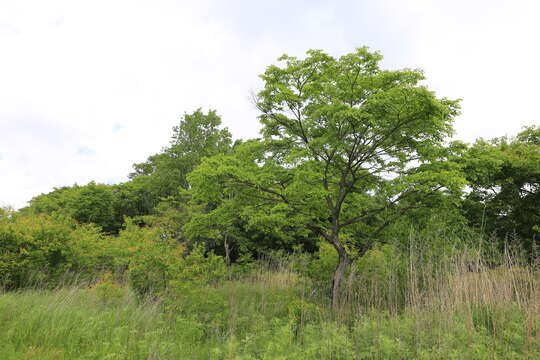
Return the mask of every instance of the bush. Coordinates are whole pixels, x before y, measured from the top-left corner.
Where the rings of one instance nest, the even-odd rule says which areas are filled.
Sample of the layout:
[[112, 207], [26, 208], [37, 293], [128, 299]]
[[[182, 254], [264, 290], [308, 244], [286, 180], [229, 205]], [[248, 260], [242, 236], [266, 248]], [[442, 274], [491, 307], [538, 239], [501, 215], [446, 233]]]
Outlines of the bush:
[[175, 269], [174, 277], [171, 283], [172, 288], [179, 290], [216, 283], [224, 279], [227, 274], [227, 267], [223, 258], [211, 252], [205, 255], [204, 247], [200, 245], [192, 249], [188, 256], [183, 257], [180, 266]]
[[320, 242], [318, 251], [308, 266], [307, 274], [314, 282], [319, 287], [327, 288], [330, 285], [332, 277], [338, 263], [338, 256], [337, 252], [332, 245], [326, 242]]
[[95, 268], [94, 252], [89, 250], [88, 243], [100, 243], [101, 236], [96, 228], [89, 226], [77, 226], [73, 221], [66, 218], [41, 215], [32, 217], [17, 216], [0, 222], [0, 271], [1, 277], [0, 282], [5, 288], [10, 289], [39, 284], [48, 285], [56, 285], [63, 275], [77, 270], [79, 276], [85, 276]]
[[176, 243], [176, 241], [165, 238], [160, 238], [159, 233], [156, 229], [140, 229], [136, 232], [139, 242], [133, 249], [129, 263], [128, 277], [131, 286], [140, 299], [150, 296], [161, 296], [167, 288], [181, 264], [184, 247]]

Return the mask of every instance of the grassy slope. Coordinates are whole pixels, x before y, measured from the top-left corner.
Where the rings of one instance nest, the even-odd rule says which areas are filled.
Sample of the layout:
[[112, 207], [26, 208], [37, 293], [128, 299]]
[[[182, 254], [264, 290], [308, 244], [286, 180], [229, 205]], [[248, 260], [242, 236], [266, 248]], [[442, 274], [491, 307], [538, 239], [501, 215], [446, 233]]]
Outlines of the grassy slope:
[[39, 290], [5, 293], [0, 295], [0, 343], [1, 359], [296, 359], [540, 359], [540, 319], [538, 315], [538, 301], [525, 301], [525, 297], [504, 297], [525, 287], [518, 287], [519, 276], [507, 268], [506, 274], [487, 272], [451, 279], [452, 291], [439, 292], [437, 302], [433, 294], [430, 302], [422, 295], [398, 313], [376, 310], [352, 313], [350, 309], [338, 314], [331, 314], [326, 305], [312, 296], [312, 288], [292, 273], [268, 273], [255, 279], [226, 282], [217, 287], [200, 288], [172, 296], [173, 301], [139, 304], [129, 290], [108, 280], [93, 288], [73, 287], [51, 291]]

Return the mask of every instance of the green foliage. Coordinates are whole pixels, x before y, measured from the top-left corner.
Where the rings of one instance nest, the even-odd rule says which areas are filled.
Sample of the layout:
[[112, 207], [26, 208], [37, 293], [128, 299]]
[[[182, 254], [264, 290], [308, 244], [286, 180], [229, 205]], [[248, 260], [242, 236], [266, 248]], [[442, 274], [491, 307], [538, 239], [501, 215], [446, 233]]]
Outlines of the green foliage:
[[64, 186], [66, 187], [56, 188], [51, 192], [47, 194], [43, 194], [36, 196], [29, 201], [30, 205], [26, 208], [22, 209], [22, 213], [35, 214], [52, 214], [68, 208], [75, 202], [74, 198], [78, 196], [79, 188], [78, 184], [72, 187]]
[[532, 243], [537, 236], [535, 229], [540, 223], [540, 153], [539, 148], [540, 127], [530, 127], [525, 129], [513, 138], [502, 137], [487, 141], [480, 139], [469, 149], [463, 158], [459, 160], [464, 166], [468, 179], [471, 183], [471, 189], [464, 202], [463, 206], [470, 224], [488, 234], [494, 235], [500, 239], [509, 238], [517, 238], [518, 242], [529, 250], [533, 247]]
[[114, 199], [112, 190], [110, 186], [92, 183], [80, 188], [80, 190], [69, 205], [71, 208], [69, 214], [76, 220], [81, 223], [93, 223], [99, 225], [106, 232], [114, 231], [117, 226], [113, 204]]
[[320, 287], [327, 288], [338, 263], [338, 254], [332, 245], [325, 242], [320, 242], [318, 251], [314, 255], [314, 259], [309, 262], [308, 271], [308, 276]]
[[9, 221], [0, 221], [0, 284], [9, 289], [36, 284], [54, 285], [65, 273], [77, 271], [82, 277], [91, 271], [95, 264], [91, 253], [86, 253], [88, 241], [92, 242], [92, 251], [101, 238], [99, 232], [96, 228], [83, 226], [78, 228], [71, 220], [64, 218], [41, 215], [32, 217], [17, 216]]
[[[255, 181], [261, 189], [271, 185], [277, 178], [271, 167], [260, 168], [257, 164], [264, 155], [265, 149], [261, 141], [253, 140], [234, 146], [233, 155], [220, 155], [205, 159], [189, 176], [189, 180], [192, 185], [191, 193], [192, 197], [191, 207], [194, 210], [184, 228], [186, 236], [190, 241], [202, 241], [210, 248], [227, 257], [227, 246], [235, 259], [248, 255], [258, 256], [270, 250], [281, 249], [291, 251], [300, 243], [308, 248], [314, 248], [316, 238], [311, 230], [307, 228], [301, 214], [291, 214], [288, 207], [265, 196], [264, 192], [250, 187]], [[261, 206], [260, 201], [264, 201], [266, 206]]]
[[367, 281], [380, 284], [388, 284], [390, 279], [392, 267], [398, 265], [399, 260], [399, 254], [395, 249], [395, 248], [389, 245], [382, 245], [382, 246], [371, 249], [366, 252], [365, 255], [358, 259], [356, 263], [356, 271], [364, 277]]
[[227, 270], [222, 257], [209, 253], [205, 254], [205, 250], [202, 246], [198, 246], [193, 248], [188, 255], [182, 258], [182, 263], [176, 270], [173, 281], [170, 283], [173, 289], [182, 291], [190, 287], [194, 287], [204, 285], [208, 285], [223, 280], [227, 274]]
[[147, 177], [147, 184], [155, 199], [177, 196], [180, 189], [189, 189], [187, 176], [201, 161], [205, 157], [228, 152], [232, 143], [230, 132], [225, 128], [221, 130], [221, 119], [213, 109], [205, 114], [199, 109], [191, 114], [184, 114], [179, 125], [173, 128], [173, 133], [169, 146], [164, 148], [160, 153], [150, 156], [145, 163], [134, 164], [134, 171], [129, 178]]
[[120, 275], [127, 270], [133, 258], [146, 248], [147, 244], [155, 239], [159, 239], [160, 229], [156, 228], [141, 228], [128, 219], [124, 230], [117, 236], [104, 236], [97, 226], [90, 224], [77, 224], [71, 219], [59, 215], [51, 216], [42, 214], [31, 216], [13, 216], [10, 221], [0, 221], [0, 264], [1, 284], [9, 289], [32, 285], [54, 286], [61, 278], [71, 274], [77, 278], [90, 281], [104, 271]]
[[140, 255], [144, 255], [144, 250], [150, 247], [156, 239], [160, 239], [161, 231], [158, 227], [140, 227], [132, 219], [126, 218], [124, 227], [117, 236], [108, 238], [106, 243], [101, 247], [104, 257], [108, 262], [108, 268], [114, 270], [121, 272], [128, 269], [133, 259]]
[[121, 224], [121, 220], [115, 212], [115, 194], [112, 187], [104, 184], [98, 184], [91, 182], [84, 186], [63, 187], [56, 189], [50, 193], [37, 196], [32, 199], [28, 208], [23, 209], [22, 213], [31, 214], [47, 214], [52, 215], [57, 214], [70, 217], [80, 223], [87, 224], [91, 223], [97, 225], [105, 232], [111, 233], [117, 231]]
[[97, 226], [91, 224], [75, 225], [71, 233], [71, 241], [67, 244], [74, 260], [72, 264], [71, 271], [79, 276], [89, 280], [98, 275], [101, 271], [112, 270], [112, 254], [107, 254], [107, 245], [111, 239], [105, 237]]
[[138, 296], [142, 298], [150, 296], [159, 296], [167, 289], [177, 270], [181, 266], [184, 247], [177, 244], [174, 240], [170, 240], [166, 238], [161, 238], [158, 229], [138, 230], [138, 236], [140, 236], [142, 241], [133, 249], [134, 251], [130, 254], [128, 276], [132, 287]]
[[113, 186], [114, 192], [114, 210], [117, 218], [121, 219], [124, 217], [131, 217], [131, 218], [153, 214], [155, 208], [161, 199], [155, 194], [152, 188], [152, 183], [150, 178], [146, 177], [139, 177], [130, 181]]
[[[129, 267], [128, 273], [131, 286], [140, 297], [153, 296], [161, 297], [167, 293], [174, 293], [179, 296], [196, 288], [223, 279], [227, 273], [226, 265], [222, 258], [211, 253], [205, 254], [204, 248], [200, 246], [195, 247], [186, 256], [186, 250], [184, 246], [179, 244], [173, 239], [162, 236], [158, 229], [136, 229], [135, 234], [140, 238], [130, 254]], [[120, 234], [132, 239], [133, 230], [131, 236], [125, 232]]]

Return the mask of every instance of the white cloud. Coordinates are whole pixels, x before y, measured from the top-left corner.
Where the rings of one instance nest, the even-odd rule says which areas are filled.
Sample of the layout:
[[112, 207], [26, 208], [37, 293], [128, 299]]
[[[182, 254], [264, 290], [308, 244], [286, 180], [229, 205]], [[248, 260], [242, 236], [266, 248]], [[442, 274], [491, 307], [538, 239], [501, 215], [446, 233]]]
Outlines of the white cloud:
[[491, 137], [516, 132], [521, 125], [540, 123], [534, 107], [539, 74], [536, 68], [540, 55], [536, 45], [538, 4], [530, 1], [499, 2], [433, 1], [289, 1], [257, 2], [244, 0], [187, 2], [183, 1], [60, 1], [3, 0], [0, 15], [0, 201], [20, 207], [33, 196], [59, 186], [91, 181], [106, 182], [125, 180], [132, 163], [142, 161], [167, 143], [173, 126], [184, 112], [190, 112], [199, 107], [216, 109], [236, 137], [255, 137], [258, 132], [257, 113], [249, 99], [250, 91], [260, 88], [258, 75], [282, 53], [300, 56], [309, 48], [321, 48], [338, 56], [364, 44], [382, 51], [388, 68], [418, 67], [426, 69], [427, 84], [442, 96], [463, 99], [463, 114], [456, 123], [459, 138], [471, 140], [479, 136]]
[[456, 1], [450, 2], [419, 0], [410, 2], [389, 0], [383, 2], [386, 8], [402, 14], [395, 19], [403, 28], [408, 37], [415, 40], [410, 43], [411, 59], [415, 65], [425, 70], [431, 88], [450, 98], [462, 98], [462, 115], [456, 121], [457, 138], [470, 141], [482, 136], [486, 138], [515, 134], [525, 125], [540, 124], [540, 117], [535, 109], [536, 97], [536, 84], [540, 82], [540, 72], [537, 65], [540, 60], [540, 49], [536, 44], [540, 29], [538, 18], [540, 3], [533, 1]]

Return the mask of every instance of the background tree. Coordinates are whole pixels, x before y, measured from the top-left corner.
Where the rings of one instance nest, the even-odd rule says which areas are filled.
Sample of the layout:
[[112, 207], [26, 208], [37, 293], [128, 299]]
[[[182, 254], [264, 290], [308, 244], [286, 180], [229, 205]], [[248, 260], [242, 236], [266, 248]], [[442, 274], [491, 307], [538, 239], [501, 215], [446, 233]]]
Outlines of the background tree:
[[106, 232], [114, 232], [120, 228], [121, 220], [116, 217], [114, 211], [114, 195], [112, 187], [107, 185], [90, 182], [88, 185], [81, 187], [79, 191], [74, 197], [70, 206], [70, 213], [71, 217], [81, 223], [93, 223], [98, 225]]
[[[257, 209], [261, 219], [301, 223], [329, 242], [338, 251], [339, 261], [333, 277], [332, 300], [334, 306], [338, 306], [340, 283], [351, 259], [364, 253], [388, 225], [409, 209], [420, 207], [423, 199], [437, 197], [441, 202], [452, 198], [445, 195], [460, 189], [464, 183], [458, 167], [445, 161], [444, 139], [453, 132], [451, 123], [458, 110], [458, 102], [439, 98], [418, 83], [425, 78], [419, 70], [384, 71], [377, 65], [383, 57], [378, 53], [371, 53], [364, 47], [355, 52], [336, 59], [320, 51], [310, 51], [304, 60], [282, 55], [280, 59], [284, 66], [270, 66], [261, 77], [265, 83], [264, 89], [258, 94], [257, 105], [261, 112], [263, 141], [255, 147], [252, 157], [245, 156], [246, 149], [237, 149], [236, 156], [224, 157], [205, 167], [209, 176], [207, 185], [219, 178], [232, 191], [251, 198], [251, 209]], [[213, 185], [208, 185], [204, 193], [217, 195]]]
[[465, 155], [461, 160], [464, 164], [467, 177], [471, 184], [471, 190], [466, 197], [464, 204], [466, 215], [472, 225], [489, 234], [493, 234], [500, 239], [516, 236], [521, 244], [530, 250], [534, 239], [538, 236], [537, 228], [540, 224], [540, 127], [527, 127], [514, 138], [504, 137], [496, 138], [489, 141], [481, 139], [471, 146]]
[[178, 240], [184, 240], [182, 229], [191, 211], [188, 206], [190, 185], [187, 176], [206, 157], [230, 152], [232, 145], [231, 135], [227, 128], [221, 128], [221, 119], [213, 109], [204, 114], [200, 108], [191, 114], [184, 114], [178, 126], [173, 127], [173, 134], [169, 146], [164, 148], [161, 153], [150, 156], [146, 162], [134, 165], [135, 171], [129, 176], [132, 180], [129, 185], [125, 185], [128, 189], [132, 189], [144, 196], [143, 200], [139, 197], [136, 203], [144, 206], [147, 211], [146, 215], [153, 214], [152, 219], [145, 219], [154, 225], [162, 227], [166, 231], [167, 235]]
[[47, 194], [42, 194], [35, 197], [30, 201], [30, 205], [21, 212], [28, 214], [59, 214], [68, 216], [80, 223], [92, 223], [98, 225], [104, 232], [115, 233], [119, 230], [122, 224], [122, 215], [115, 213], [115, 191], [113, 186], [91, 182], [86, 185], [82, 186], [77, 185], [55, 189], [51, 192]]
[[225, 128], [221, 129], [221, 119], [213, 109], [205, 114], [199, 109], [191, 114], [184, 114], [179, 125], [173, 128], [173, 134], [169, 146], [164, 148], [161, 153], [150, 156], [146, 162], [134, 164], [134, 171], [130, 176], [131, 180], [143, 176], [150, 177], [149, 185], [157, 198], [162, 198], [178, 195], [179, 189], [189, 189], [187, 175], [200, 163], [203, 158], [230, 151], [232, 141], [230, 132]]
[[50, 214], [68, 209], [73, 201], [73, 198], [77, 196], [80, 187], [76, 184], [72, 186], [66, 186], [59, 188], [55, 188], [50, 192], [46, 194], [41, 194], [34, 197], [29, 201], [29, 206], [20, 210], [25, 213], [43, 214], [42, 213]]
[[159, 203], [160, 199], [152, 189], [152, 179], [146, 176], [142, 176], [120, 184], [113, 185], [114, 193], [114, 210], [117, 217], [121, 222], [124, 217], [131, 217], [131, 218], [148, 216], [154, 213], [154, 210]]

